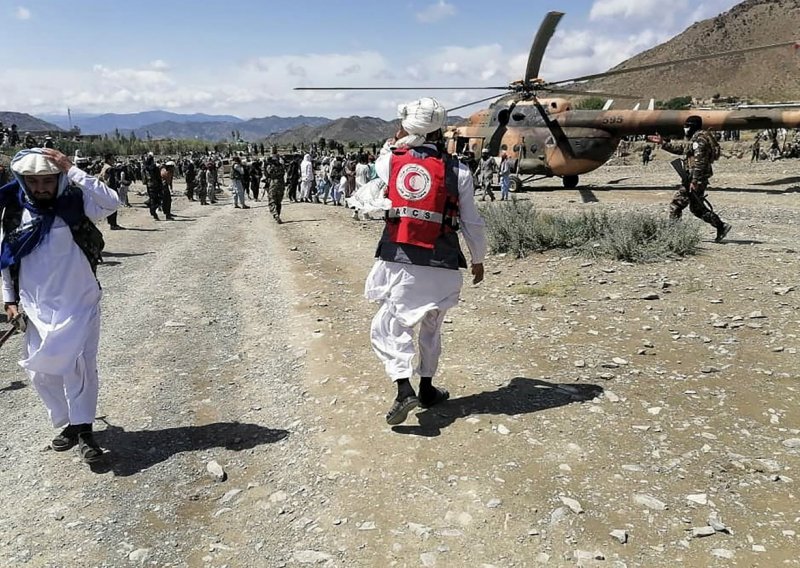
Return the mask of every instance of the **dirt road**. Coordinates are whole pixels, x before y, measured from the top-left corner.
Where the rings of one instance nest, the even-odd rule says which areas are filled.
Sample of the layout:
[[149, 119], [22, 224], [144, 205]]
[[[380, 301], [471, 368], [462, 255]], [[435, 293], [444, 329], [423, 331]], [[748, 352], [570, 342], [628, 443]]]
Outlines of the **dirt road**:
[[[713, 194], [713, 205], [735, 226], [728, 244], [705, 243], [700, 255], [684, 260], [641, 266], [577, 258], [560, 251], [519, 260], [496, 256], [488, 258], [486, 283], [465, 287], [462, 302], [446, 319], [441, 381], [453, 395], [446, 405], [418, 413], [393, 431], [382, 421], [393, 392], [369, 346], [367, 331], [374, 309], [361, 296], [381, 222], [353, 222], [344, 209], [304, 204], [286, 206], [284, 226], [275, 226], [261, 202], [248, 211], [175, 201], [179, 221], [154, 223], [140, 207], [122, 211], [120, 222], [130, 230], [107, 233], [107, 261], [98, 271], [104, 290], [99, 439], [111, 452], [106, 463], [92, 472], [72, 453], [58, 454], [46, 449], [52, 433], [36, 395], [15, 364], [19, 337], [0, 351], [3, 442], [0, 446], [0, 564], [12, 566], [644, 566], [797, 566], [800, 466], [798, 243], [800, 236], [800, 196], [790, 162], [756, 165], [724, 160], [714, 181], [743, 191]], [[671, 191], [649, 189], [673, 182], [668, 165], [656, 161], [647, 172], [636, 166], [609, 166], [583, 178], [583, 191], [531, 191], [522, 196], [554, 210], [604, 206], [664, 211]], [[217, 483], [205, 468], [213, 459], [225, 469], [227, 481]]]

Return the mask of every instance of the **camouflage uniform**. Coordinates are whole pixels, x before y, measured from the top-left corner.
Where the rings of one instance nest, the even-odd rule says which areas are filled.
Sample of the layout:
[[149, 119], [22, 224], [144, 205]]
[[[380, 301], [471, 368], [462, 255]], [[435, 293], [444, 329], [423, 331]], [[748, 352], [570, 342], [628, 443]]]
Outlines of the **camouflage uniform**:
[[698, 130], [686, 144], [680, 144], [667, 142], [662, 145], [663, 149], [673, 154], [684, 155], [684, 167], [691, 181], [690, 187], [682, 186], [675, 194], [670, 205], [670, 218], [679, 219], [684, 209], [688, 206], [694, 215], [717, 229], [719, 235], [724, 229], [725, 225], [718, 215], [708, 206], [705, 197], [709, 182], [709, 178], [713, 176], [712, 163], [717, 157], [719, 145], [713, 133], [707, 130]]
[[285, 187], [285, 170], [284, 166], [277, 155], [273, 155], [268, 159], [264, 173], [265, 179], [265, 187], [267, 194], [269, 210], [277, 222], [282, 223], [280, 216], [282, 200], [284, 195]]

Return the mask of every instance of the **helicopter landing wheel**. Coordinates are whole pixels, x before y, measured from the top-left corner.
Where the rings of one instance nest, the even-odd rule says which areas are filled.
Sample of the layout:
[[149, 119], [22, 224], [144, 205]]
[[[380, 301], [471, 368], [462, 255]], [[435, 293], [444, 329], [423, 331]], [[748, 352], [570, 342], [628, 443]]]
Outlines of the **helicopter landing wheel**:
[[523, 192], [523, 184], [522, 180], [519, 176], [513, 175], [510, 177], [509, 192], [513, 193]]
[[568, 189], [572, 189], [577, 187], [579, 182], [579, 175], [569, 175], [567, 176], [563, 176], [562, 181], [564, 187]]

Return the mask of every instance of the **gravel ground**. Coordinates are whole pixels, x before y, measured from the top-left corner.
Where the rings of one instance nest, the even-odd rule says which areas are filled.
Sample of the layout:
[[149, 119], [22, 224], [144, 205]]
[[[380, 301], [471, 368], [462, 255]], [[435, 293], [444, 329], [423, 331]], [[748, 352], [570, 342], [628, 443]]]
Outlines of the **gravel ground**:
[[[274, 224], [261, 202], [248, 211], [176, 201], [180, 221], [154, 223], [141, 208], [123, 211], [120, 222], [133, 230], [107, 233], [107, 261], [98, 271], [104, 290], [99, 438], [112, 452], [93, 472], [74, 453], [58, 454], [46, 449], [52, 434], [39, 401], [15, 363], [19, 337], [0, 350], [2, 425], [8, 433], [1, 444], [0, 485], [4, 507], [0, 517], [0, 564], [14, 566], [643, 566], [797, 566], [800, 438], [797, 356], [799, 323], [797, 244], [800, 232], [797, 162], [760, 163], [722, 159], [714, 185], [739, 191], [714, 192], [711, 202], [734, 229], [725, 245], [707, 241], [695, 258], [642, 266], [580, 258], [564, 252], [487, 259], [487, 280], [479, 286], [465, 285], [462, 303], [447, 316], [440, 382], [451, 391], [452, 400], [391, 430], [382, 419], [393, 392], [369, 346], [368, 329], [374, 310], [361, 296], [381, 222], [353, 222], [345, 209], [317, 205], [287, 204], [282, 227]], [[607, 207], [665, 212], [675, 178], [662, 156], [650, 166], [610, 165], [582, 178], [583, 190], [550, 192], [551, 180], [520, 196], [552, 209]], [[216, 481], [206, 468], [213, 459], [226, 471], [226, 481]]]

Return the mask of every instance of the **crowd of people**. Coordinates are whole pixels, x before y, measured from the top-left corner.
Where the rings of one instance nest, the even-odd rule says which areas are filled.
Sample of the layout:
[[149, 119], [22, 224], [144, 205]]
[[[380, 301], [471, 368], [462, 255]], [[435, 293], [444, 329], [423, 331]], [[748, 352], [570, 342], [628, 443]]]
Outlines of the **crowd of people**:
[[[130, 205], [129, 194], [134, 183], [141, 183], [147, 195], [145, 203], [154, 220], [175, 218], [172, 208], [175, 177], [185, 178], [186, 198], [205, 206], [215, 204], [225, 188], [233, 195], [233, 208], [249, 209], [248, 201], [267, 199], [271, 215], [280, 225], [284, 195], [290, 202], [352, 207], [356, 218], [368, 211], [380, 214], [385, 226], [365, 288], [365, 297], [380, 304], [370, 329], [371, 345], [398, 391], [385, 417], [389, 425], [401, 424], [415, 406], [430, 407], [448, 399], [448, 390], [432, 385], [441, 353], [441, 325], [448, 310], [458, 303], [463, 278], [459, 269], [469, 268], [475, 284], [484, 279], [483, 261], [487, 248], [484, 224], [476, 206], [476, 196], [494, 201], [495, 175], [499, 181], [502, 201], [509, 198], [510, 161], [504, 152], [497, 160], [485, 149], [478, 160], [470, 151], [456, 157], [446, 152], [443, 133], [447, 111], [435, 99], [425, 98], [400, 106], [401, 129], [382, 148], [348, 154], [311, 148], [310, 152], [281, 155], [274, 147], [268, 156], [254, 146], [244, 153], [198, 152], [171, 157], [148, 154], [123, 160], [109, 154], [93, 161], [76, 153], [73, 159], [52, 148], [22, 149], [11, 160], [10, 173], [0, 168], [0, 208], [3, 214], [0, 266], [5, 310], [8, 320], [26, 331], [24, 358], [20, 361], [48, 410], [53, 426], [63, 427], [50, 446], [59, 452], [78, 445], [84, 461], [93, 462], [104, 454], [91, 435], [97, 400], [97, 361], [100, 289], [93, 271], [102, 260], [103, 238], [95, 223], [105, 218], [111, 230], [119, 230], [117, 207]], [[669, 214], [677, 221], [685, 208], [716, 229], [716, 242], [722, 241], [732, 229], [710, 207], [706, 196], [713, 163], [722, 155], [716, 134], [704, 128], [700, 117], [690, 117], [684, 125], [684, 144], [652, 136], [647, 139], [668, 152], [682, 155], [683, 185], [673, 197]], [[462, 232], [472, 260], [467, 262], [456, 233]], [[420, 377], [418, 392], [410, 383], [415, 374]]]

